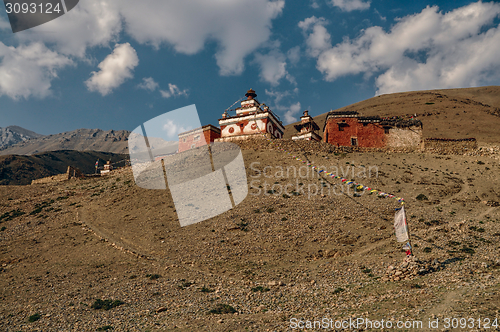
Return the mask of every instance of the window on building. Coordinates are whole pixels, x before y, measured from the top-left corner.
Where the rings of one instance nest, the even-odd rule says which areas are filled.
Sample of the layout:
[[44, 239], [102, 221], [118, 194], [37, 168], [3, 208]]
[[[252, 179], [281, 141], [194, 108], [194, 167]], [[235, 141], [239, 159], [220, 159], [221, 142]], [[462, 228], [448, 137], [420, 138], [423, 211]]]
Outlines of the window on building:
[[339, 127], [339, 131], [344, 131], [344, 126], [341, 124], [339, 124], [338, 127]]
[[389, 134], [389, 128], [384, 128], [384, 130], [385, 134]]
[[183, 138], [182, 141], [184, 144], [186, 142], [186, 138]]
[[196, 141], [200, 140], [200, 135], [196, 135], [193, 140]]
[[351, 138], [351, 145], [353, 146], [357, 146], [357, 138]]

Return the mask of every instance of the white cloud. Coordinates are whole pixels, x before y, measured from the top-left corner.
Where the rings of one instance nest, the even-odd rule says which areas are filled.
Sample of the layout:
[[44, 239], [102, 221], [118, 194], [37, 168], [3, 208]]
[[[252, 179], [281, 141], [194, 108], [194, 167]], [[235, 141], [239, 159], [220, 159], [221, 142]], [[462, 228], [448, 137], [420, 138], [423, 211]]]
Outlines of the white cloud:
[[338, 7], [342, 10], [348, 12], [356, 10], [364, 10], [369, 8], [371, 3], [370, 1], [366, 2], [364, 2], [361, 0], [331, 0], [332, 5]]
[[[28, 45], [34, 43], [42, 43], [49, 46], [58, 60], [61, 55], [74, 57], [89, 62], [87, 51], [93, 47], [107, 47], [111, 44], [119, 42], [120, 35], [127, 34], [140, 43], [152, 45], [157, 48], [167, 46], [182, 54], [194, 54], [201, 51], [207, 43], [214, 42], [218, 45], [214, 55], [221, 75], [237, 75], [243, 73], [245, 58], [269, 40], [273, 19], [280, 15], [284, 7], [284, 0], [207, 1], [203, 0], [180, 1], [151, 0], [146, 3], [129, 0], [82, 1], [68, 14], [40, 26], [15, 34], [14, 39], [21, 45]], [[0, 29], [9, 28], [8, 23], [1, 17]], [[26, 91], [31, 91], [32, 87], [26, 81]], [[88, 83], [94, 88], [98, 87], [89, 80]]]
[[302, 21], [297, 25], [302, 29], [304, 33], [309, 33], [306, 40], [306, 44], [308, 47], [308, 54], [313, 57], [317, 57], [320, 53], [330, 48], [331, 48], [331, 35], [326, 31], [325, 25], [329, 23], [323, 18], [317, 18], [313, 16]]
[[320, 7], [316, 0], [311, 0], [311, 7], [314, 9], [319, 9]]
[[377, 26], [362, 30], [360, 36], [352, 40], [347, 38], [342, 42], [332, 47], [327, 48], [308, 41], [315, 32], [314, 27], [325, 27], [321, 19], [311, 18], [301, 22], [310, 34], [306, 40], [309, 54], [317, 54], [317, 67], [325, 76], [325, 80], [332, 81], [342, 76], [355, 74], [376, 75], [377, 94], [423, 89], [477, 86], [484, 83], [499, 82], [500, 66], [500, 30], [498, 26], [490, 26], [500, 14], [500, 4], [477, 2], [442, 14], [436, 6], [425, 8], [419, 13], [402, 18], [387, 32]]
[[296, 88], [292, 90], [281, 91], [277, 91], [265, 90], [265, 94], [275, 99], [273, 103], [275, 109], [280, 111], [284, 111], [284, 120], [285, 124], [293, 123], [298, 120], [294, 116], [300, 111], [301, 107], [300, 101], [294, 103], [289, 101], [292, 97], [297, 95], [300, 89]]
[[269, 53], [265, 55], [258, 53], [255, 56], [255, 62], [259, 63], [260, 69], [260, 79], [269, 83], [274, 86], [279, 84], [280, 80], [287, 75], [286, 64], [286, 58], [283, 53], [276, 50], [274, 50]]
[[219, 46], [215, 56], [221, 75], [240, 74], [244, 68], [244, 58], [269, 39], [272, 20], [282, 12], [284, 5], [284, 0], [270, 1], [266, 0], [214, 1], [199, 0], [179, 1], [150, 0], [147, 4], [133, 0], [119, 0], [121, 14], [124, 18], [126, 32], [141, 43], [147, 43], [159, 48], [163, 44], [172, 45], [177, 52], [188, 54], [193, 54], [201, 51], [207, 41], [216, 41]]
[[287, 57], [292, 65], [293, 65], [297, 64], [300, 60], [301, 56], [301, 51], [300, 46], [296, 46], [288, 50], [287, 55]]
[[167, 98], [180, 96], [182, 95], [187, 96], [187, 89], [183, 90], [180, 90], [177, 86], [177, 85], [169, 83], [169, 89], [167, 90], [160, 90], [160, 92], [163, 98]]
[[0, 42], [0, 95], [6, 95], [13, 99], [26, 98], [33, 96], [42, 98], [51, 94], [50, 89], [52, 80], [57, 77], [57, 71], [73, 63], [70, 59], [47, 49], [42, 43], [35, 43], [28, 45], [22, 45], [18, 47], [7, 46]]
[[4, 19], [4, 18], [0, 16], [0, 30], [7, 29], [11, 29], [10, 26], [9, 22], [5, 20]]
[[192, 129], [192, 127], [188, 126], [189, 127], [184, 127], [181, 125], [176, 124], [173, 120], [169, 119], [163, 126], [163, 129], [166, 133], [168, 137], [177, 139], [178, 134]]
[[138, 85], [137, 87], [141, 89], [152, 91], [155, 91], [158, 87], [159, 89], [159, 84], [151, 77], [147, 77], [149, 78], [143, 78], [143, 82]]
[[287, 112], [286, 111], [284, 116], [285, 124], [289, 124], [297, 121], [297, 118], [293, 115], [295, 115], [300, 112], [301, 108], [301, 104], [300, 102], [296, 102], [290, 106], [288, 111]]
[[288, 106], [284, 106], [282, 103], [282, 100], [287, 97], [292, 97], [290, 96], [295, 95], [299, 92], [298, 88], [293, 89], [292, 91], [288, 90], [284, 91], [280, 92], [280, 91], [265, 90], [266, 95], [270, 96], [270, 97], [274, 98], [274, 107], [278, 110], [284, 110], [288, 109]]
[[97, 46], [108, 46], [110, 42], [117, 42], [122, 28], [122, 20], [120, 16], [120, 2], [113, 0], [105, 1], [87, 0], [81, 1], [67, 14], [56, 19], [39, 26], [16, 34], [16, 36], [21, 42], [32, 41], [39, 41], [52, 45], [57, 52], [67, 55], [81, 57], [85, 57], [87, 48]]
[[97, 91], [103, 95], [103, 96], [109, 94], [114, 89], [118, 87], [128, 79], [133, 77], [132, 70], [138, 65], [139, 60], [136, 52], [128, 42], [123, 44], [117, 44], [113, 52], [104, 59], [98, 66], [100, 70], [99, 72], [92, 72], [92, 76], [89, 80], [85, 81], [89, 91]]

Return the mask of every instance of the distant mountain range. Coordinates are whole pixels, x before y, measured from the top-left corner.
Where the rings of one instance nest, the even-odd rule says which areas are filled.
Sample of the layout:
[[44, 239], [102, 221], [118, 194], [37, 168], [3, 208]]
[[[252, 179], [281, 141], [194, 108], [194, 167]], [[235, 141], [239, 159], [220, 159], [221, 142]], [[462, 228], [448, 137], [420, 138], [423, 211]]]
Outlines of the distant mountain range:
[[30, 155], [36, 153], [63, 150], [90, 151], [98, 151], [116, 153], [128, 153], [128, 137], [131, 132], [124, 130], [113, 130], [105, 131], [98, 129], [80, 129], [53, 135], [41, 135], [17, 126], [12, 126], [4, 128], [0, 128], [0, 155]]

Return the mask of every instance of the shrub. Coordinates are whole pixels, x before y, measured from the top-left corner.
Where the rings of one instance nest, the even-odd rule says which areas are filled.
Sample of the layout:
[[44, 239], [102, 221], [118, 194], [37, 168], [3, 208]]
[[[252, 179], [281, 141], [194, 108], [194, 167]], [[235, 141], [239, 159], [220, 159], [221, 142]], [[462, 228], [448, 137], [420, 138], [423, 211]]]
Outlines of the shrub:
[[34, 314], [28, 317], [28, 321], [30, 322], [34, 322], [40, 319], [41, 317], [42, 316], [38, 313]]
[[241, 222], [236, 224], [241, 230], [246, 232], [247, 231], [249, 230], [247, 228], [248, 224], [242, 217], [241, 221], [242, 220]]
[[423, 194], [420, 194], [415, 198], [420, 201], [424, 200], [428, 200], [427, 196]]
[[471, 255], [475, 253], [475, 252], [472, 248], [465, 246], [464, 246], [459, 250], [462, 252], [467, 253]]
[[430, 253], [432, 250], [433, 249], [429, 247], [425, 247], [423, 250], [423, 252], [428, 253]]
[[177, 286], [181, 289], [184, 289], [188, 288], [192, 285], [194, 284], [191, 282], [186, 282], [186, 281], [182, 283]]
[[26, 213], [22, 211], [19, 209], [15, 209], [17, 210], [12, 210], [8, 212], [6, 212], [0, 216], [0, 222], [5, 219], [5, 221], [9, 221], [12, 220], [17, 217], [21, 216], [25, 214]]
[[106, 311], [121, 305], [125, 303], [124, 302], [119, 300], [114, 300], [108, 299], [106, 300], [96, 299], [94, 303], [91, 306], [92, 309], [96, 309], [97, 310], [101, 309], [106, 310]]
[[201, 292], [206, 293], [214, 292], [214, 290], [212, 289], [210, 289], [206, 287], [202, 287], [200, 290]]
[[339, 287], [337, 288], [333, 291], [333, 294], [338, 294], [344, 291], [344, 289]]
[[151, 280], [155, 280], [160, 278], [162, 276], [158, 274], [148, 274], [145, 276]]
[[238, 312], [233, 307], [227, 304], [218, 304], [215, 308], [210, 310], [209, 313], [212, 314], [228, 314], [228, 313], [232, 314]]
[[485, 229], [483, 228], [479, 228], [475, 226], [471, 226], [470, 225], [469, 230], [477, 231], [478, 232], [485, 232]]
[[97, 331], [106, 331], [114, 329], [112, 326], [108, 325], [104, 326], [97, 328]]
[[251, 288], [251, 291], [256, 292], [266, 292], [270, 290], [271, 289], [260, 286], [256, 286], [258, 287]]

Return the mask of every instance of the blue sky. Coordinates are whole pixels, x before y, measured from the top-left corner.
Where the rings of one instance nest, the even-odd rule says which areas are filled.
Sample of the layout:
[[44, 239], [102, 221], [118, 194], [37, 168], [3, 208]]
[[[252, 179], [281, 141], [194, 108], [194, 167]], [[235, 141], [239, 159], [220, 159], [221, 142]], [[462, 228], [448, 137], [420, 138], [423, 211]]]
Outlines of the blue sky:
[[64, 16], [38, 27], [12, 34], [4, 10], [0, 15], [0, 127], [18, 125], [42, 134], [50, 134], [82, 128], [121, 129], [131, 130], [155, 116], [192, 104], [196, 105], [202, 124], [216, 124], [221, 114], [250, 88], [256, 90], [259, 101], [266, 103], [286, 124], [295, 121], [306, 108], [315, 116], [380, 94], [424, 89], [500, 85], [500, 4], [496, 2], [438, 1], [432, 3], [419, 1], [313, 0], [296, 1], [284, 0], [202, 0], [180, 1], [151, 0], [144, 2], [128, 0], [84, 0]]

